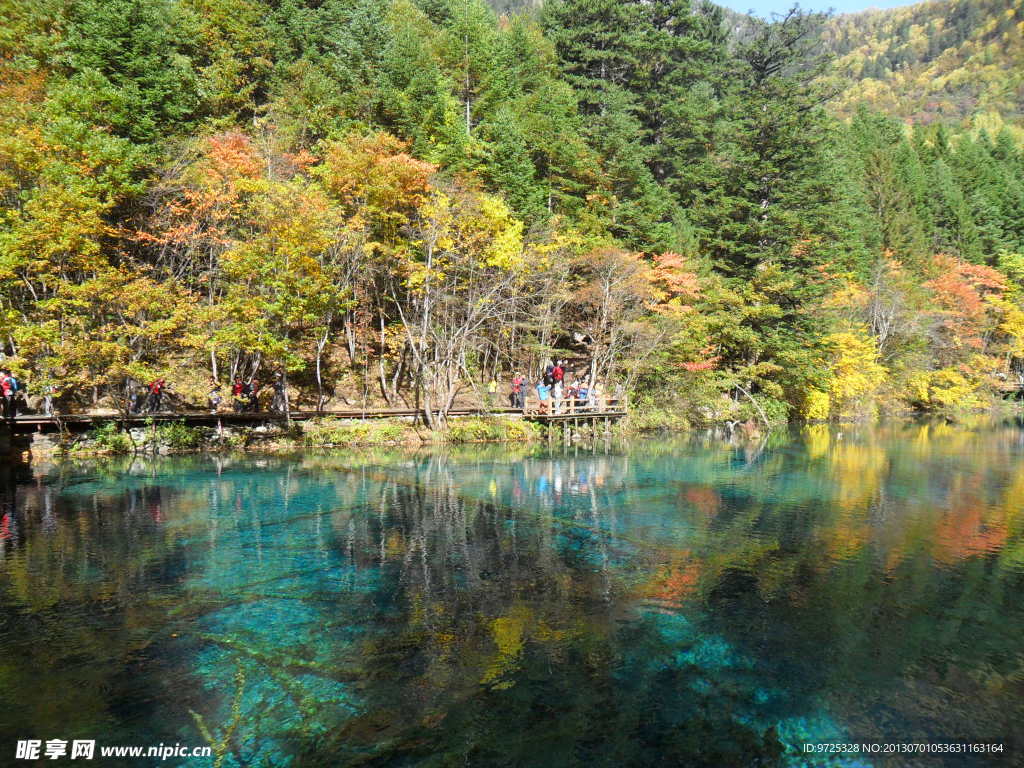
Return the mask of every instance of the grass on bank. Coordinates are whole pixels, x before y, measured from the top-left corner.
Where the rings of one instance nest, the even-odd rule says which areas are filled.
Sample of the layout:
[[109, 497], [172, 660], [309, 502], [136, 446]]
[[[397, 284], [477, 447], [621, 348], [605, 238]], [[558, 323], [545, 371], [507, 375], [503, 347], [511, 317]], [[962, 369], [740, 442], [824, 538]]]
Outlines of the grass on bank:
[[126, 454], [132, 452], [136, 447], [129, 434], [122, 430], [116, 422], [110, 421], [101, 423], [94, 427], [85, 434], [82, 439], [71, 446], [71, 450], [75, 452], [90, 452], [115, 454]]
[[536, 425], [526, 422], [508, 419], [492, 418], [464, 418], [452, 419], [445, 430], [434, 433], [425, 433], [406, 421], [380, 420], [352, 421], [330, 418], [310, 420], [303, 425], [303, 444], [310, 447], [339, 447], [363, 445], [380, 445], [404, 443], [447, 442], [458, 443], [500, 441], [526, 441], [536, 438], [539, 430]]
[[141, 433], [141, 439], [135, 439], [131, 432], [125, 430], [115, 421], [107, 421], [96, 425], [68, 447], [68, 451], [74, 453], [93, 453], [121, 455], [139, 451], [186, 451], [198, 449], [206, 443], [206, 435], [203, 429], [190, 427], [182, 421], [168, 422], [157, 425], [150, 422], [135, 433]]
[[413, 424], [389, 420], [350, 421], [331, 418], [323, 418], [305, 422], [302, 426], [302, 444], [311, 447], [338, 447], [362, 445], [376, 445], [406, 442], [417, 439]]
[[358, 421], [327, 417], [294, 424], [290, 430], [271, 430], [263, 432], [247, 428], [225, 430], [223, 435], [217, 435], [209, 429], [190, 427], [181, 421], [147, 426], [127, 432], [114, 420], [99, 424], [64, 449], [67, 453], [121, 455], [136, 452], [181, 452], [206, 448], [245, 449], [259, 442], [268, 450], [284, 450], [299, 447], [344, 447], [386, 445], [413, 445], [437, 443], [528, 442], [541, 438], [543, 430], [536, 424], [520, 420], [491, 417], [471, 417], [451, 419], [445, 429], [434, 432], [425, 431], [408, 421], [386, 419]]
[[534, 440], [539, 437], [541, 428], [535, 423], [519, 420], [496, 418], [475, 418], [462, 418], [450, 421], [446, 435], [448, 441], [454, 443], [483, 442], [496, 442], [500, 441], [515, 442]]

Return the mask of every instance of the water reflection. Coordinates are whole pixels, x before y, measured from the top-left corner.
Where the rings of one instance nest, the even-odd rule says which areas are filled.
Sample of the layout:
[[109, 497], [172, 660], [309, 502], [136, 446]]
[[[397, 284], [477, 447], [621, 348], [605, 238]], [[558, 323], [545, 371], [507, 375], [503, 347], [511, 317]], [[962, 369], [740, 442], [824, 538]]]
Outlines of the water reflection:
[[[38, 482], [4, 489], [0, 538], [0, 732], [8, 744], [17, 738], [106, 738], [110, 743], [213, 742], [223, 766], [342, 765], [801, 765], [804, 740], [1018, 738], [1024, 706], [1024, 531], [1024, 442], [1019, 428], [972, 430], [930, 425], [844, 432], [822, 427], [748, 447], [701, 439], [550, 452], [494, 446], [420, 455], [389, 451], [254, 459], [193, 457], [37, 467]], [[991, 758], [958, 757], [950, 765], [991, 764]]]

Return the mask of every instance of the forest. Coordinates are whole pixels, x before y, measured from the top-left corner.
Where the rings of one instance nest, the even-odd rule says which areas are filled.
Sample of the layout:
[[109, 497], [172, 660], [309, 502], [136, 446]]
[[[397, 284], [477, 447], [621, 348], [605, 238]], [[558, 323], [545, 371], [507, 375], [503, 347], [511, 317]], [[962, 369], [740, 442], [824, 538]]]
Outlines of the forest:
[[865, 100], [889, 114], [920, 122], [944, 119], [963, 120], [978, 111], [992, 111], [1019, 120], [1024, 102], [1024, 71], [1020, 68], [1024, 55], [1024, 4], [1019, 0], [949, 0], [940, 2], [926, 2], [887, 11], [869, 11], [837, 17], [829, 21], [822, 41], [837, 57], [835, 73], [845, 87], [836, 107], [847, 113]]
[[0, 0], [0, 300], [0, 352], [30, 394], [53, 392], [62, 411], [118, 406], [131, 387], [163, 376], [183, 403], [202, 404], [212, 382], [285, 373], [294, 404], [309, 408], [352, 403], [421, 407], [433, 428], [456, 402], [473, 402], [491, 376], [534, 375], [545, 358], [583, 358], [599, 380], [624, 386], [647, 411], [673, 423], [704, 424], [727, 420], [856, 419], [910, 411], [952, 414], [989, 408], [1024, 372], [1024, 131], [1021, 127], [1024, 12], [1019, 1], [953, 0], [878, 13], [870, 26], [797, 9], [766, 21], [687, 0], [564, 0], [490, 5], [472, 0]]

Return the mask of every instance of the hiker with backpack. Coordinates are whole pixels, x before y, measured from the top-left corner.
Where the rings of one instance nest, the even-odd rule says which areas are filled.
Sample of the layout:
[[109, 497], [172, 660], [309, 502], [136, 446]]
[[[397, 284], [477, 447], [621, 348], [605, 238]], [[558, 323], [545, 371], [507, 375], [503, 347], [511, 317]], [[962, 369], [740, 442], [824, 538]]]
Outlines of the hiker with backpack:
[[133, 381], [126, 385], [125, 404], [126, 411], [130, 415], [134, 415], [140, 413], [140, 403], [138, 387]]
[[57, 390], [56, 386], [52, 384], [49, 384], [44, 387], [43, 393], [43, 411], [45, 416], [52, 417], [54, 414], [54, 408], [53, 403], [54, 399], [57, 395]]
[[584, 409], [587, 405], [589, 397], [590, 388], [588, 379], [585, 376], [580, 382], [577, 389], [575, 402], [578, 409]]

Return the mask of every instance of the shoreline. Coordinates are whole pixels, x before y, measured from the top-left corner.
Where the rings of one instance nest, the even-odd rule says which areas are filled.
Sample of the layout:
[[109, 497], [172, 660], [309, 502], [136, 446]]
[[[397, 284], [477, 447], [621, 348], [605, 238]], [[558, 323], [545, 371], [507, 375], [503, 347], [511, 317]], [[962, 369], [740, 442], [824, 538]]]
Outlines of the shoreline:
[[632, 414], [603, 431], [593, 426], [582, 426], [567, 434], [546, 426], [502, 415], [451, 417], [445, 429], [432, 431], [407, 419], [389, 418], [359, 419], [324, 417], [280, 426], [264, 424], [254, 426], [190, 427], [174, 419], [140, 428], [121, 429], [116, 415], [87, 432], [11, 434], [9, 430], [0, 429], [0, 456], [9, 456], [11, 464], [107, 457], [245, 453], [275, 455], [322, 449], [340, 451], [373, 448], [415, 449], [480, 444], [588, 443], [600, 439], [708, 433], [729, 441], [761, 440], [776, 432], [797, 428], [821, 426], [856, 428], [892, 421], [906, 423], [937, 421], [965, 426], [1022, 417], [1022, 406], [1004, 403], [983, 412], [966, 414], [899, 413], [866, 420], [803, 420], [771, 425], [770, 430], [753, 421], [740, 422], [720, 421], [697, 426], [683, 414], [665, 411]]
[[451, 417], [446, 429], [432, 431], [411, 421], [385, 418], [364, 420], [325, 417], [283, 426], [263, 424], [252, 426], [190, 427], [179, 421], [169, 420], [159, 425], [128, 429], [121, 429], [115, 416], [82, 434], [34, 433], [10, 436], [8, 454], [34, 459], [65, 459], [135, 455], [160, 455], [246, 452], [260, 454], [286, 453], [310, 449], [329, 449], [338, 450], [384, 447], [410, 449], [431, 446], [496, 443], [532, 443], [545, 441], [544, 428], [531, 422], [499, 416]]

